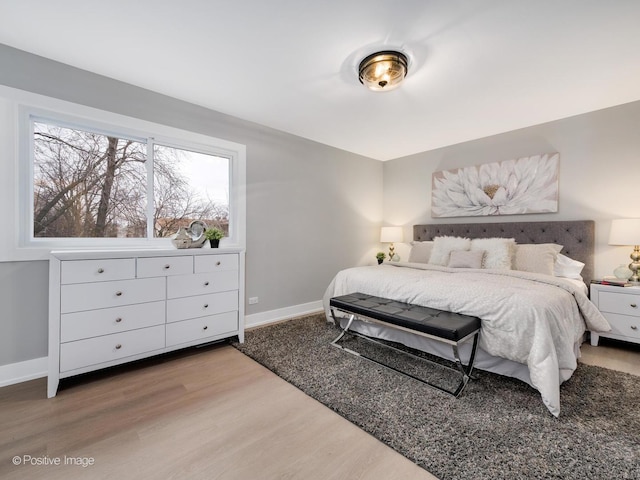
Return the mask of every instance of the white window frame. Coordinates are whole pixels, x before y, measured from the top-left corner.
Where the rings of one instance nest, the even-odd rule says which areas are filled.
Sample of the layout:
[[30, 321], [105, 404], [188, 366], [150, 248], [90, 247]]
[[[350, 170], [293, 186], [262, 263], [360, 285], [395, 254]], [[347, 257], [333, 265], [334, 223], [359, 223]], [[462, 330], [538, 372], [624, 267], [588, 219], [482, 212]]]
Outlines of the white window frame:
[[[32, 120], [50, 122], [77, 129], [93, 131], [138, 141], [155, 143], [172, 147], [228, 158], [230, 162], [229, 175], [229, 236], [223, 239], [221, 246], [246, 248], [246, 146], [214, 137], [88, 107], [0, 86], [0, 133], [0, 159], [0, 187], [0, 218], [4, 218], [4, 229], [0, 227], [0, 261], [14, 261], [47, 258], [51, 249], [75, 249], [173, 248], [169, 239], [149, 238], [135, 239], [131, 238], [33, 238], [33, 137]], [[148, 182], [152, 182], [153, 162], [147, 162]], [[13, 222], [7, 221], [13, 216]]]

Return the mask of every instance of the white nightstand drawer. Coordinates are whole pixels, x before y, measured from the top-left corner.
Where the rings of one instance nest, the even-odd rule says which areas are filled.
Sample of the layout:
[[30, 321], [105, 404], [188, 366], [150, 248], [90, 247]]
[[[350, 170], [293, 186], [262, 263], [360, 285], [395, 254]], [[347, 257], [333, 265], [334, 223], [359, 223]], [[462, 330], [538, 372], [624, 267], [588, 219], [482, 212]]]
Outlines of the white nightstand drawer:
[[135, 258], [125, 258], [123, 259], [103, 259], [81, 260], [74, 260], [66, 261], [61, 263], [61, 284], [68, 284], [88, 282], [109, 281], [128, 279], [135, 278]]
[[238, 310], [238, 290], [232, 291], [203, 295], [173, 299], [167, 300], [167, 322], [173, 322], [215, 314]]
[[127, 305], [138, 303], [146, 303], [165, 299], [166, 278], [149, 278], [147, 279], [139, 279], [108, 282], [98, 282], [82, 284], [62, 285], [60, 294], [61, 313], [66, 313]]
[[103, 309], [71, 313], [61, 315], [60, 341], [64, 343], [77, 340], [148, 327], [165, 323], [165, 300], [156, 302], [146, 303]]
[[168, 277], [167, 282], [167, 296], [169, 299], [233, 290], [238, 290], [239, 274], [238, 270], [228, 270], [181, 276]]
[[[601, 312], [609, 312], [626, 315], [636, 316], [640, 317], [640, 295], [636, 295], [628, 293], [607, 292], [601, 291], [598, 295], [598, 307]], [[624, 287], [617, 287], [622, 289]]]
[[116, 360], [130, 356], [165, 348], [165, 326], [161, 325], [136, 330], [66, 343], [60, 346], [60, 371], [65, 372], [93, 365]]
[[137, 259], [137, 278], [166, 276], [189, 274], [193, 273], [193, 256], [176, 256], [174, 257], [163, 257], [141, 258]]
[[218, 255], [201, 255], [195, 257], [195, 273], [208, 272], [227, 270], [238, 270], [239, 267], [238, 262], [238, 254], [220, 254]]
[[168, 347], [216, 336], [238, 331], [238, 311], [233, 311], [220, 314], [172, 323], [166, 325], [166, 342]]
[[606, 317], [611, 326], [611, 330], [608, 334], [620, 335], [640, 340], [640, 318], [630, 316], [609, 313]]

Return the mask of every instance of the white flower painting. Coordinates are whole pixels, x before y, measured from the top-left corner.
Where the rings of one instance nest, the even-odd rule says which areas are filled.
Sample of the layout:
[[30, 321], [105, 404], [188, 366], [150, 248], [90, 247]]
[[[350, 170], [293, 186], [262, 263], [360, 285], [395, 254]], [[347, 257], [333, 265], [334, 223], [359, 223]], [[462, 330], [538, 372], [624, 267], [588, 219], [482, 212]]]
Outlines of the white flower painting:
[[432, 179], [432, 217], [451, 217], [503, 215], [558, 212], [558, 179], [559, 153], [551, 153], [445, 171], [434, 172]]

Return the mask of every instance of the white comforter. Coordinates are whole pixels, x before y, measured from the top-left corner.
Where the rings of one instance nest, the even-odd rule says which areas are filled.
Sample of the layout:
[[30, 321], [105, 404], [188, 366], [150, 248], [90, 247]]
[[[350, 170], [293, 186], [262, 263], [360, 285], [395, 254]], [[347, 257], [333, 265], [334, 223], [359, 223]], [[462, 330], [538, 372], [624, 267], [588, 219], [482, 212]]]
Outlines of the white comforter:
[[544, 403], [553, 415], [558, 416], [560, 411], [559, 386], [578, 367], [574, 347], [584, 333], [585, 328], [598, 332], [610, 331], [609, 324], [583, 292], [569, 281], [554, 277], [518, 271], [458, 269], [423, 264], [398, 263], [369, 267], [356, 267], [339, 272], [329, 286], [323, 300], [328, 314], [328, 300], [334, 296], [358, 292], [478, 317], [482, 320], [482, 326], [479, 347], [491, 355], [508, 359], [528, 366], [532, 385], [540, 392]]

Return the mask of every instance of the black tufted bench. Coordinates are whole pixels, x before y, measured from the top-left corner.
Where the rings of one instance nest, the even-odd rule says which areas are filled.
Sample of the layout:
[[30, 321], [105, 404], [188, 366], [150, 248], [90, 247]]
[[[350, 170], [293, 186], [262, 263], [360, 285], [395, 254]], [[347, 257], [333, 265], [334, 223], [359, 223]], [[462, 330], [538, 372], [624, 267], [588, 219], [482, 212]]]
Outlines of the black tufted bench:
[[[396, 301], [361, 293], [350, 294], [331, 298], [330, 303], [332, 314], [336, 320], [335, 309], [349, 315], [349, 320], [340, 334], [331, 344], [348, 352], [362, 357], [420, 381], [454, 396], [459, 396], [469, 381], [473, 367], [481, 324], [479, 318]], [[448, 344], [452, 346], [457, 369], [451, 369], [461, 374], [460, 382], [455, 390], [449, 390], [392, 367], [365, 355], [339, 345], [340, 340], [348, 333], [372, 341], [372, 338], [349, 330], [355, 318], [380, 324], [437, 340]], [[473, 345], [468, 364], [463, 364], [459, 357], [458, 346], [473, 338]], [[381, 344], [386, 347], [396, 349], [388, 345]]]

